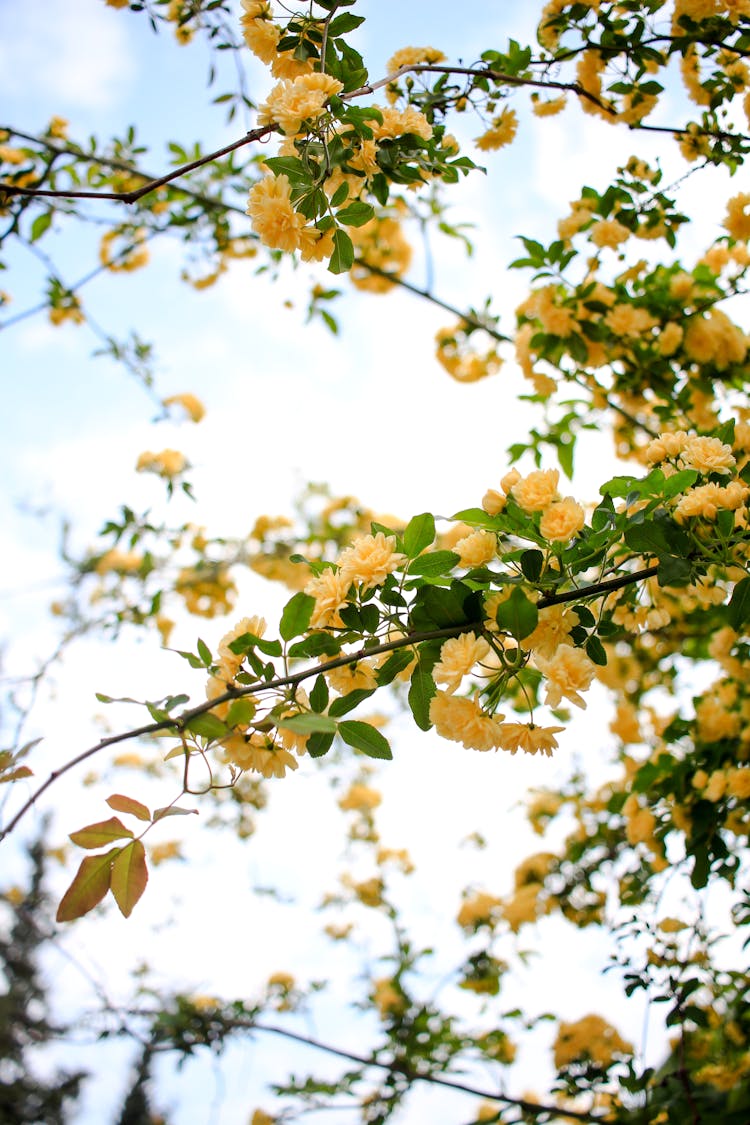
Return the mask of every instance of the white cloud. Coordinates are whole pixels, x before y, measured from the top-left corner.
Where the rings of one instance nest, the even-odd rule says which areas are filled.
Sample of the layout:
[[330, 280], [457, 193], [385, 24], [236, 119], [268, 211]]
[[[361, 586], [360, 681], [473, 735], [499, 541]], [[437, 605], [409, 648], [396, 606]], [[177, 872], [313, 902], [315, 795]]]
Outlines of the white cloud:
[[24, 96], [28, 103], [30, 84], [37, 99], [63, 98], [67, 108], [106, 108], [117, 100], [134, 72], [134, 62], [128, 48], [128, 26], [121, 15], [106, 7], [98, 0], [69, 0], [63, 5], [56, 0], [37, 0], [31, 5], [6, 5], [5, 25], [0, 36], [0, 92], [11, 98]]

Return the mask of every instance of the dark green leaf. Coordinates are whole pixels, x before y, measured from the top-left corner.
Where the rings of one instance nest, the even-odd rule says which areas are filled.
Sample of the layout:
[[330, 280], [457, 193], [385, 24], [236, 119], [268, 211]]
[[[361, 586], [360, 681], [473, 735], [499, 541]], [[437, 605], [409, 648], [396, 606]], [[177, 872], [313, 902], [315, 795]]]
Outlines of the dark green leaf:
[[435, 523], [434, 516], [430, 513], [423, 513], [413, 517], [409, 522], [403, 534], [403, 540], [404, 550], [410, 559], [413, 559], [434, 542], [435, 536]]
[[337, 719], [357, 707], [364, 700], [374, 694], [375, 689], [357, 689], [333, 701], [329, 709], [329, 715]]
[[314, 712], [320, 713], [324, 711], [328, 704], [329, 698], [329, 692], [326, 680], [323, 675], [318, 675], [309, 697], [310, 704]]
[[415, 576], [434, 577], [447, 574], [458, 564], [460, 558], [455, 552], [444, 550], [439, 550], [421, 555], [417, 558], [413, 558], [408, 567], [408, 575]]
[[330, 272], [337, 274], [348, 272], [353, 264], [354, 260], [354, 250], [352, 241], [346, 232], [339, 228], [335, 232], [333, 238], [334, 246], [334, 250], [328, 267]]
[[338, 732], [345, 743], [373, 758], [388, 760], [392, 759], [392, 752], [387, 739], [374, 727], [369, 723], [353, 720], [344, 720], [339, 725]]
[[514, 586], [509, 598], [499, 604], [496, 615], [496, 620], [499, 627], [508, 632], [517, 640], [521, 640], [533, 632], [538, 622], [539, 612], [535, 604], [531, 602], [519, 586]]
[[435, 696], [437, 689], [434, 679], [430, 674], [417, 667], [412, 675], [411, 684], [408, 695], [408, 702], [416, 723], [419, 728], [426, 731], [432, 727], [429, 713], [431, 700]]
[[727, 610], [727, 614], [730, 625], [738, 633], [750, 618], [750, 577], [745, 577], [734, 588]]
[[279, 627], [280, 635], [285, 641], [289, 641], [305, 632], [309, 626], [313, 611], [315, 607], [315, 599], [299, 590], [290, 600], [284, 608]]
[[355, 201], [344, 207], [338, 210], [336, 214], [336, 220], [348, 226], [359, 227], [370, 221], [374, 216], [374, 210], [372, 206], [361, 201]]

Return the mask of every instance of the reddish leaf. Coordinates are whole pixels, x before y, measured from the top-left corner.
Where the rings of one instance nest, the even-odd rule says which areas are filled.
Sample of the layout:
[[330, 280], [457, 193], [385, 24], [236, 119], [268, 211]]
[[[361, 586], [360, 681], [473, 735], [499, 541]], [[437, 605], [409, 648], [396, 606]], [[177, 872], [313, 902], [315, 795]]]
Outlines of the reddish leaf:
[[75, 877], [60, 903], [56, 917], [57, 922], [70, 921], [83, 916], [95, 907], [105, 896], [109, 888], [113, 862], [120, 849], [113, 849], [102, 855], [84, 858]]
[[121, 913], [128, 918], [144, 891], [148, 880], [148, 873], [144, 846], [140, 840], [135, 840], [132, 844], [124, 847], [114, 861], [111, 876], [111, 889]]
[[119, 794], [114, 794], [109, 797], [106, 802], [112, 809], [119, 812], [132, 814], [142, 821], [150, 822], [151, 818], [150, 810], [143, 804], [135, 799]]
[[28, 777], [33, 776], [33, 772], [28, 766], [21, 766], [0, 776], [0, 783], [11, 782]]
[[91, 849], [106, 845], [115, 840], [126, 838], [133, 838], [134, 834], [130, 829], [123, 825], [118, 818], [112, 816], [109, 820], [95, 823], [69, 835], [70, 840], [82, 848]]

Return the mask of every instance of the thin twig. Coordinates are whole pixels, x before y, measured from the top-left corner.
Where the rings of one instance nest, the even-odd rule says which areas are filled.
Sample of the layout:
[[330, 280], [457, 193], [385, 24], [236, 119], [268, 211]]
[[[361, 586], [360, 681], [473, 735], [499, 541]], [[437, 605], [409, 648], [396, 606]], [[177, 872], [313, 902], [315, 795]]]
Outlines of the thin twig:
[[[0, 842], [11, 833], [18, 823], [48, 788], [59, 778], [103, 749], [133, 739], [165, 731], [184, 732], [194, 718], [211, 711], [217, 706], [250, 695], [297, 686], [306, 680], [325, 672], [399, 649], [411, 647], [426, 641], [454, 637], [483, 627], [483, 621], [479, 620], [433, 630], [409, 633], [401, 638], [346, 654], [324, 663], [318, 663], [299, 672], [265, 682], [228, 690], [215, 698], [184, 711], [177, 717], [154, 722], [102, 739], [52, 772], [46, 780], [28, 799], [0, 834]], [[658, 565], [653, 565], [641, 570], [574, 590], [542, 596], [536, 604], [539, 609], [598, 596], [654, 576], [658, 573]]]

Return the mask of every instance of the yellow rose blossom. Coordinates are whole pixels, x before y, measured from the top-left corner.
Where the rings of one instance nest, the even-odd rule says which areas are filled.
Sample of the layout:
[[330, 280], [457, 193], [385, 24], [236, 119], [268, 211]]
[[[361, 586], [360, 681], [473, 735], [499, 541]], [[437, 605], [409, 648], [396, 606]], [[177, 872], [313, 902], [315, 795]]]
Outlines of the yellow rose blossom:
[[739, 767], [730, 769], [727, 774], [727, 790], [729, 794], [745, 802], [750, 796], [750, 768]]
[[678, 431], [674, 433], [664, 433], [650, 442], [645, 451], [646, 459], [649, 464], [655, 464], [668, 459], [673, 459], [680, 455], [687, 444], [688, 436], [685, 431]]
[[331, 688], [341, 695], [346, 695], [353, 691], [362, 690], [368, 691], [377, 688], [376, 667], [366, 660], [360, 660], [355, 662], [331, 669], [326, 672], [326, 677]]
[[276, 1125], [277, 1118], [268, 1114], [260, 1108], [256, 1108], [251, 1117], [249, 1125]]
[[392, 978], [380, 978], [373, 981], [373, 989], [372, 1000], [379, 1013], [381, 1019], [385, 1019], [389, 1016], [403, 1012], [407, 1006], [407, 1000], [397, 987]]
[[499, 748], [514, 754], [520, 749], [527, 754], [535, 754], [540, 752], [547, 756], [552, 756], [553, 749], [559, 748], [554, 735], [566, 729], [559, 726], [541, 727], [531, 723], [527, 724], [519, 723], [501, 723], [499, 727]]
[[[147, 264], [149, 257], [149, 251], [145, 244], [146, 232], [144, 228], [139, 228], [134, 231], [127, 231], [120, 228], [115, 228], [101, 236], [99, 255], [101, 264], [114, 272], [126, 272], [135, 270]], [[118, 239], [122, 242], [122, 249], [118, 250], [112, 248]]]
[[316, 600], [310, 623], [311, 628], [316, 629], [331, 628], [344, 628], [339, 612], [346, 603], [347, 595], [352, 582], [338, 570], [327, 568], [305, 585], [304, 592]]
[[694, 488], [681, 499], [674, 510], [675, 519], [681, 523], [690, 518], [703, 518], [711, 521], [715, 520], [719, 510], [737, 510], [744, 502], [750, 489], [738, 481], [734, 481], [724, 487], [713, 482]]
[[750, 239], [750, 193], [740, 193], [729, 200], [727, 206], [727, 217], [722, 224], [734, 240], [743, 241]]
[[445, 684], [448, 694], [452, 694], [460, 685], [463, 678], [479, 663], [484, 660], [490, 651], [489, 643], [482, 637], [476, 637], [472, 631], [447, 640], [443, 644], [440, 651], [440, 660], [432, 668], [432, 676], [436, 682]]
[[539, 530], [543, 538], [549, 542], [567, 542], [581, 531], [585, 522], [585, 515], [582, 507], [571, 496], [559, 501], [554, 502], [544, 510], [540, 521]]
[[51, 137], [62, 140], [67, 140], [67, 129], [70, 122], [66, 119], [57, 115], [53, 115], [49, 123], [47, 130], [47, 134]]
[[681, 460], [685, 467], [695, 469], [705, 475], [712, 473], [727, 474], [734, 468], [736, 463], [730, 446], [722, 443], [718, 438], [691, 436], [686, 439], [684, 448], [681, 453]]
[[645, 333], [655, 326], [656, 321], [645, 309], [625, 304], [616, 304], [606, 315], [604, 322], [611, 331], [617, 336], [626, 336], [635, 337]]
[[637, 796], [631, 794], [626, 800], [621, 811], [626, 819], [626, 835], [629, 843], [634, 846], [639, 843], [650, 844], [656, 825], [656, 820], [652, 812], [648, 809], [640, 807]]
[[522, 647], [526, 650], [534, 653], [544, 659], [551, 659], [560, 644], [568, 643], [572, 629], [579, 624], [579, 618], [574, 610], [564, 605], [556, 605], [543, 608], [539, 612], [538, 621], [534, 631], [522, 639]]
[[367, 535], [356, 538], [350, 547], [346, 548], [339, 557], [338, 563], [342, 579], [350, 584], [356, 583], [366, 590], [383, 584], [389, 574], [403, 566], [406, 561], [406, 556], [395, 551], [396, 538], [377, 531], [376, 535]]
[[139, 455], [136, 465], [136, 471], [144, 471], [153, 472], [167, 479], [173, 478], [183, 472], [188, 464], [185, 455], [179, 451], [166, 449], [158, 453], [147, 451]]
[[602, 1067], [608, 1067], [618, 1057], [625, 1057], [633, 1055], [633, 1046], [622, 1038], [614, 1027], [601, 1017], [594, 1014], [590, 1014], [572, 1023], [560, 1022], [554, 1045], [554, 1066], [559, 1070], [574, 1062], [587, 1059]]
[[601, 248], [615, 248], [628, 239], [631, 233], [629, 229], [614, 219], [603, 219], [595, 222], [590, 229], [589, 236], [593, 244]]
[[546, 680], [546, 704], [556, 708], [564, 697], [582, 709], [586, 709], [586, 703], [579, 693], [589, 689], [597, 668], [583, 651], [567, 644], [561, 644], [556, 650], [554, 656], [547, 661], [536, 655], [536, 663]]
[[518, 124], [517, 112], [506, 106], [499, 115], [493, 119], [491, 127], [475, 140], [477, 147], [482, 151], [495, 151], [511, 143], [516, 135]]
[[196, 423], [200, 422], [205, 415], [205, 408], [203, 404], [195, 395], [188, 393], [182, 393], [167, 397], [163, 401], [163, 405], [166, 407], [173, 405], [181, 406], [186, 412], [192, 421]]
[[483, 530], [478, 530], [464, 537], [457, 542], [453, 549], [459, 555], [461, 567], [481, 567], [495, 558], [497, 550], [497, 540], [494, 533]]
[[389, 75], [403, 67], [425, 62], [430, 63], [436, 63], [446, 60], [446, 55], [441, 51], [432, 47], [417, 48], [413, 47], [405, 47], [395, 52], [386, 64], [386, 70]]
[[392, 216], [377, 216], [359, 228], [350, 228], [349, 232], [361, 263], [355, 262], [350, 272], [351, 281], [357, 288], [371, 292], [384, 293], [393, 288], [395, 283], [387, 277], [372, 273], [368, 265], [386, 273], [401, 276], [408, 268], [411, 260], [412, 248], [404, 236], [400, 222]]
[[343, 89], [343, 84], [329, 75], [317, 72], [312, 74], [304, 74], [292, 80], [283, 80], [274, 87], [266, 101], [258, 107], [258, 125], [278, 124], [286, 136], [293, 136], [300, 132], [303, 121], [317, 118], [323, 113], [326, 102]]
[[345, 794], [338, 801], [339, 807], [345, 811], [351, 810], [356, 811], [370, 811], [380, 805], [382, 801], [381, 793], [371, 787], [359, 782], [353, 782]]
[[456, 920], [460, 927], [474, 931], [481, 925], [493, 926], [497, 920], [498, 912], [502, 905], [502, 900], [485, 892], [477, 891], [465, 898], [458, 913]]
[[504, 919], [514, 933], [518, 932], [522, 925], [535, 921], [544, 911], [545, 905], [542, 901], [540, 884], [530, 883], [516, 891], [514, 895], [503, 902], [502, 913]]
[[459, 697], [439, 690], [430, 703], [430, 719], [439, 735], [449, 740], [461, 742], [465, 748], [486, 751], [496, 748], [498, 740], [498, 731], [499, 723], [504, 716], [500, 715], [490, 716], [482, 711], [474, 699]]
[[238, 655], [231, 650], [230, 645], [244, 635], [251, 634], [260, 638], [264, 636], [266, 628], [266, 622], [264, 618], [257, 616], [243, 618], [221, 638], [217, 650], [219, 670], [219, 674], [226, 681], [234, 679], [243, 661], [243, 656]]
[[267, 778], [275, 777], [283, 778], [288, 770], [297, 770], [298, 763], [291, 753], [283, 747], [275, 744], [265, 736], [259, 733], [248, 736], [242, 734], [232, 735], [222, 742], [225, 759], [242, 770], [250, 770], [261, 774]]
[[513, 488], [522, 478], [520, 472], [516, 469], [512, 469], [502, 477], [500, 484], [502, 489], [507, 495], [510, 494]]
[[369, 124], [376, 140], [392, 139], [409, 134], [413, 134], [425, 140], [431, 139], [433, 130], [424, 114], [412, 106], [399, 110], [389, 107], [376, 106], [382, 115], [383, 121], [371, 120]]
[[747, 338], [740, 328], [731, 322], [727, 315], [720, 310], [714, 308], [704, 315], [691, 317], [684, 338], [684, 348], [689, 357], [702, 364], [711, 363], [720, 370], [725, 370], [729, 365], [743, 362], [747, 353]]
[[519, 480], [512, 486], [511, 494], [519, 506], [528, 513], [542, 511], [558, 498], [559, 471], [555, 469], [533, 471], [526, 477]]
[[662, 329], [657, 338], [657, 349], [660, 355], [667, 357], [673, 355], [680, 345], [682, 341], [684, 333], [682, 326], [674, 322], [670, 322]]
[[538, 94], [532, 94], [532, 110], [535, 115], [539, 117], [546, 117], [555, 115], [563, 111], [566, 105], [566, 97], [562, 96], [554, 99], [544, 100], [540, 98]]
[[98, 559], [94, 568], [97, 574], [102, 575], [112, 572], [122, 574], [133, 573], [139, 570], [143, 562], [143, 556], [133, 551], [125, 552], [113, 547]]
[[277, 176], [269, 175], [250, 188], [247, 212], [250, 216], [253, 229], [265, 245], [288, 252], [296, 251], [300, 243], [300, 231], [305, 225], [305, 218], [295, 211], [291, 202], [291, 186], [286, 175]]
[[494, 489], [488, 489], [482, 500], [482, 508], [490, 515], [496, 515], [502, 512], [506, 505], [506, 496]]

